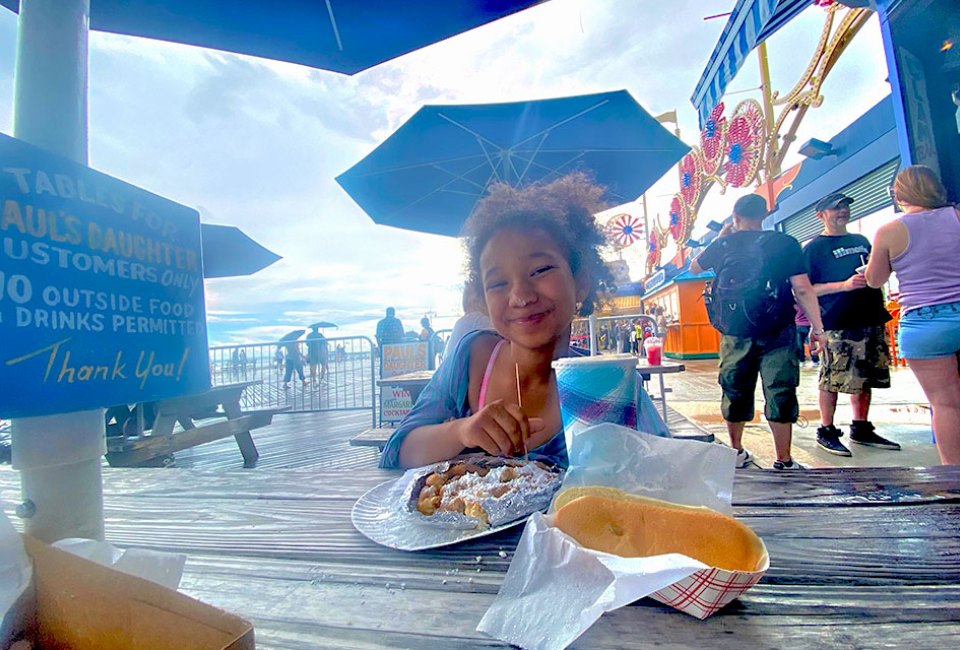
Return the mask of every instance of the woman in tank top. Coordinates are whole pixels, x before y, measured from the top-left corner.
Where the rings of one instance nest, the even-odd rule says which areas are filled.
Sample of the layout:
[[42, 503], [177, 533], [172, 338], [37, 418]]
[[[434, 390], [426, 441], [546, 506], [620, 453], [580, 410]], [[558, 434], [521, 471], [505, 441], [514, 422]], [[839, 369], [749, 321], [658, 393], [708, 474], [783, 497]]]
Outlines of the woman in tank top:
[[899, 172], [894, 185], [894, 199], [903, 209], [904, 215], [878, 229], [865, 275], [869, 286], [880, 287], [894, 271], [899, 280], [901, 312], [899, 328], [899, 344], [901, 352], [918, 379], [933, 409], [933, 429], [941, 460], [945, 464], [960, 464], [960, 253], [960, 212], [947, 202], [946, 191], [936, 174], [929, 167], [914, 165]]

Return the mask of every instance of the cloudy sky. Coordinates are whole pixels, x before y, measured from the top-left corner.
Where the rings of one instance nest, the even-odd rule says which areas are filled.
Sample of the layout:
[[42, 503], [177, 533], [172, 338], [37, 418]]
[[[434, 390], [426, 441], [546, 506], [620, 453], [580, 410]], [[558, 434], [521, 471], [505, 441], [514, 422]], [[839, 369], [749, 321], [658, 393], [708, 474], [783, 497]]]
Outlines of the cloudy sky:
[[[626, 89], [652, 114], [677, 109], [682, 139], [696, 144], [698, 119], [689, 99], [726, 20], [702, 18], [731, 10], [735, 0], [552, 0], [544, 4], [350, 77], [293, 65], [150, 40], [92, 32], [90, 39], [90, 166], [198, 210], [204, 222], [235, 225], [285, 259], [254, 276], [206, 281], [206, 295], [211, 344], [273, 340], [290, 329], [321, 319], [340, 323], [341, 329], [327, 335], [370, 335], [385, 306], [393, 305], [409, 330], [425, 314], [433, 315], [437, 328], [450, 327], [459, 313], [462, 257], [457, 240], [374, 225], [333, 179], [367, 154], [425, 103], [477, 103], [511, 101]], [[798, 139], [830, 138], [889, 92], [878, 24], [875, 17], [856, 39], [824, 86], [825, 104], [807, 117]], [[823, 10], [813, 7], [770, 39], [769, 48], [773, 88], [787, 91], [806, 66], [823, 26]], [[17, 16], [0, 7], [0, 131], [12, 135], [12, 98]], [[755, 55], [729, 88], [728, 104], [759, 95]], [[669, 195], [678, 189], [674, 171], [648, 192], [649, 213], [666, 218]], [[721, 196], [715, 191], [702, 211], [694, 234], [701, 234], [707, 221], [726, 216], [738, 193]], [[641, 245], [625, 251], [635, 279], [642, 276]]]

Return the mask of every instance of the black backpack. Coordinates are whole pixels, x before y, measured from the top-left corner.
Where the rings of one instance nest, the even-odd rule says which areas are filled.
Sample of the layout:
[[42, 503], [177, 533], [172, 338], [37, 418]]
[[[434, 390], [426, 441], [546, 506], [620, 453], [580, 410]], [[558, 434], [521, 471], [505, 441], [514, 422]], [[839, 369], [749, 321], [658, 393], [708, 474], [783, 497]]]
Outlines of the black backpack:
[[720, 262], [715, 268], [716, 277], [707, 285], [704, 295], [708, 316], [712, 325], [723, 334], [745, 337], [758, 337], [778, 331], [792, 321], [793, 312], [784, 309], [785, 294], [790, 291], [790, 284], [768, 277], [764, 272], [764, 260], [770, 255], [763, 250], [764, 242], [769, 241], [774, 233], [767, 232], [756, 237], [746, 246], [733, 246], [728, 239], [718, 239], [717, 243], [721, 248]]

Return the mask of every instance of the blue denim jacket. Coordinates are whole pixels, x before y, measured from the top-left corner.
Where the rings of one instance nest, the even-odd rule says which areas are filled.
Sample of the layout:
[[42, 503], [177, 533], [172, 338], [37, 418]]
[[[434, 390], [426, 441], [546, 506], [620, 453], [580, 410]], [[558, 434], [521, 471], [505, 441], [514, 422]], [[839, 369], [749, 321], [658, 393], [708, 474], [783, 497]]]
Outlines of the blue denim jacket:
[[[380, 460], [379, 467], [391, 469], [399, 468], [399, 452], [403, 441], [412, 430], [424, 426], [466, 417], [472, 414], [468, 401], [470, 353], [473, 341], [482, 334], [491, 332], [488, 330], [478, 330], [465, 335], [450, 356], [445, 359], [421, 393], [415, 405], [401, 422], [384, 447]], [[562, 427], [548, 442], [529, 452], [541, 456], [565, 469], [569, 463]]]

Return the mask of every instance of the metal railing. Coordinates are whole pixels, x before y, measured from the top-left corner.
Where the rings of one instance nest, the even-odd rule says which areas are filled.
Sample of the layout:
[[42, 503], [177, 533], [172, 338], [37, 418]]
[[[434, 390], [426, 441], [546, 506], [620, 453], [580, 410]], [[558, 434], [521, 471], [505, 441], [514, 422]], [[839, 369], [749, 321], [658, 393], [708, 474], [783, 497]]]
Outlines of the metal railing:
[[315, 348], [312, 355], [307, 341], [258, 343], [213, 347], [209, 349], [211, 381], [214, 386], [240, 382], [254, 382], [244, 392], [241, 403], [242, 409], [284, 408], [291, 412], [339, 411], [371, 410], [371, 423], [376, 424], [376, 390], [377, 362], [373, 342], [369, 337], [354, 337], [327, 338]]
[[[209, 352], [212, 386], [241, 382], [253, 382], [244, 392], [241, 402], [243, 410], [271, 408], [282, 408], [291, 413], [310, 412], [370, 410], [372, 425], [376, 427], [379, 391], [376, 380], [379, 376], [379, 355], [372, 339], [367, 337], [326, 338], [316, 352], [312, 364], [309, 343], [304, 339], [292, 343], [281, 341], [210, 347]], [[452, 330], [446, 329], [435, 332], [430, 342], [435, 368], [442, 361], [444, 349]], [[301, 362], [286, 363], [292, 345]], [[326, 359], [326, 372], [323, 371], [322, 359]], [[298, 368], [304, 373], [302, 381]]]

